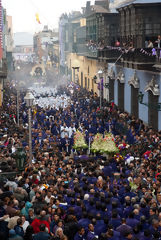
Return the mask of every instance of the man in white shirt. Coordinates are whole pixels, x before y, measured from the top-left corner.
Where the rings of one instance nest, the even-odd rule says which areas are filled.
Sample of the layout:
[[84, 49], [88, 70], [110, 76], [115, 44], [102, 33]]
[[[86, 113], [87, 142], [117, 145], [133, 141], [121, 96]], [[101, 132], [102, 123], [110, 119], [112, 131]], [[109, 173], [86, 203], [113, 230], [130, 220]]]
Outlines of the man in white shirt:
[[72, 135], [76, 132], [76, 128], [74, 127], [73, 122], [70, 127], [68, 129], [69, 134], [69, 138], [71, 138]]
[[55, 197], [51, 195], [53, 194], [49, 191], [48, 190], [46, 197], [45, 196], [45, 201], [49, 204], [50, 203], [50, 199]]
[[69, 135], [68, 126], [67, 128], [66, 123], [64, 123], [62, 127], [61, 125], [60, 133], [61, 131], [61, 138], [65, 138], [65, 135]]

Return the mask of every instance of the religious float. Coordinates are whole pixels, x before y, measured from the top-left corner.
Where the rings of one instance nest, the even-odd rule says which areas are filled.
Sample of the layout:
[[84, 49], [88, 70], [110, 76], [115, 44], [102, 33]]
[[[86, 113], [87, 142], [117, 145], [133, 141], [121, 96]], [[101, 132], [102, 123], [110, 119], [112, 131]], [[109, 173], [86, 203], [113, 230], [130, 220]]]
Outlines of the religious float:
[[88, 147], [88, 146], [85, 141], [84, 134], [81, 132], [77, 130], [74, 135], [74, 146], [73, 147], [74, 149], [79, 151], [80, 150], [89, 148]]
[[88, 151], [89, 155], [92, 151], [93, 154], [103, 154], [112, 155], [119, 152], [119, 150], [116, 145], [114, 140], [114, 136], [110, 133], [103, 134], [97, 133], [94, 137], [93, 142], [92, 140], [91, 142], [89, 138], [89, 142], [88, 146], [85, 141], [85, 137], [84, 133], [80, 132], [81, 131], [76, 131], [75, 135], [74, 136], [74, 144], [73, 148], [79, 151], [81, 150], [88, 149]]
[[109, 155], [114, 154], [119, 152], [119, 150], [116, 145], [114, 140], [114, 136], [110, 133], [106, 133], [105, 135], [97, 133], [94, 138], [93, 143], [91, 145], [91, 151], [94, 153], [106, 154]]

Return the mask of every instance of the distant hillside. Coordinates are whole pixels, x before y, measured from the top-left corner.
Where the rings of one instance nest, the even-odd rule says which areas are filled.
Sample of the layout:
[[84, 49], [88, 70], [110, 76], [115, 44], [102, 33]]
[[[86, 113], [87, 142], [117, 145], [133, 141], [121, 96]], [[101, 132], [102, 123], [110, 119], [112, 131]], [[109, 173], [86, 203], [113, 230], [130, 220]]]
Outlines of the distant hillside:
[[21, 45], [19, 46], [28, 45], [33, 45], [33, 34], [25, 32], [16, 32], [18, 33], [14, 33], [14, 46]]

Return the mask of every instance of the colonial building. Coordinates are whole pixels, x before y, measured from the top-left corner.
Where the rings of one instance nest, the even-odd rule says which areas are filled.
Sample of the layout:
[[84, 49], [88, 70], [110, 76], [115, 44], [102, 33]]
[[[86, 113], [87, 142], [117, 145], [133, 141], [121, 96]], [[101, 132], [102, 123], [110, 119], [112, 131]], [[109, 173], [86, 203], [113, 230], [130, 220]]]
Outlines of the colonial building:
[[[160, 16], [161, 8], [161, 4], [160, 0], [145, 0], [121, 1], [116, 3], [117, 9], [109, 9], [108, 1], [101, 0], [92, 5], [88, 1], [81, 17], [67, 19], [65, 34], [66, 44], [69, 40], [73, 47], [68, 48], [64, 51], [66, 68], [68, 73], [73, 81], [77, 82], [82, 86], [90, 90], [92, 89], [99, 94], [101, 94], [97, 87], [100, 80], [98, 74], [99, 69], [103, 72], [103, 83], [104, 87], [103, 92], [104, 97], [110, 101], [114, 101], [121, 111], [125, 111], [129, 113], [134, 117], [141, 119], [146, 123], [156, 129], [161, 130], [161, 48], [160, 44], [161, 26], [161, 20]], [[81, 19], [84, 19], [84, 26], [81, 25]]]
[[34, 52], [33, 45], [17, 45], [14, 47], [13, 54], [13, 55], [15, 62], [33, 62]]
[[[43, 31], [39, 32], [34, 34], [33, 41], [34, 52], [36, 55], [38, 63], [39, 62], [43, 62], [46, 64], [51, 65], [55, 63], [56, 65], [58, 62], [58, 60], [57, 51], [55, 55], [55, 51], [57, 50], [54, 51], [54, 45], [58, 45], [58, 33], [57, 31], [53, 31], [47, 28], [49, 27], [45, 25]], [[55, 47], [56, 50], [58, 48], [56, 47]]]
[[68, 22], [68, 18], [67, 14], [62, 14], [62, 15], [59, 20], [59, 71], [61, 74], [65, 74], [66, 68], [66, 58], [65, 54], [66, 48], [66, 25]]
[[13, 36], [13, 31], [12, 20], [12, 16], [8, 16], [7, 14], [6, 19], [7, 20], [6, 23], [7, 27], [6, 30], [6, 38], [5, 36], [6, 42], [6, 55], [7, 63], [8, 71], [13, 71], [14, 67], [13, 60], [13, 43], [14, 45]]
[[[159, 0], [147, 1], [136, 0], [129, 3], [126, 3], [119, 7], [118, 11], [120, 16], [120, 48], [110, 49], [111, 52], [117, 52], [121, 55], [116, 64], [110, 63], [108, 60], [108, 65], [109, 85], [112, 86], [112, 93], [109, 94], [114, 98], [114, 102], [123, 110], [128, 112], [132, 115], [143, 120], [146, 123], [153, 127], [153, 128], [161, 130], [161, 76], [160, 72], [161, 66], [161, 50], [158, 40], [158, 35], [161, 35], [161, 20], [159, 16], [161, 11], [161, 3]], [[147, 45], [152, 42], [151, 46]]]
[[[6, 17], [5, 19], [6, 13], [6, 11], [2, 6], [1, 0], [0, 1], [0, 107], [2, 106], [3, 102], [3, 88], [6, 81], [7, 75], [7, 64], [6, 53], [7, 47], [5, 39], [6, 37], [6, 32], [8, 31]], [[4, 18], [3, 20], [2, 22], [2, 18]]]
[[[66, 23], [64, 26], [64, 47], [65, 51], [64, 52], [64, 57], [62, 53], [61, 54], [64, 59], [64, 64], [65, 68], [63, 73], [66, 73], [67, 76], [75, 82], [79, 83], [82, 87], [85, 87], [90, 90], [92, 89], [96, 91], [97, 91], [92, 84], [93, 75], [96, 73], [97, 69], [97, 62], [96, 60], [87, 58], [86, 33], [86, 23], [85, 12], [83, 8], [83, 12], [73, 12], [67, 16]], [[60, 44], [60, 52], [62, 48], [62, 44]], [[59, 63], [62, 64], [62, 62]], [[62, 18], [61, 21], [62, 23]]]

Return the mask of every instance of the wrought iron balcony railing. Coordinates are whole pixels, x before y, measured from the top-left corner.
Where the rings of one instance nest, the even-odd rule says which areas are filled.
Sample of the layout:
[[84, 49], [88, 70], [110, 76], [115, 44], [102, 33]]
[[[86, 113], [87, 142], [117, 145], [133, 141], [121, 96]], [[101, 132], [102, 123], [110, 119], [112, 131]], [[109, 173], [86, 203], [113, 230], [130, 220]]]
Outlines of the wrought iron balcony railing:
[[97, 47], [90, 45], [92, 46], [86, 46], [86, 52], [85, 56], [89, 58], [93, 58], [97, 59], [98, 57], [98, 51]]

